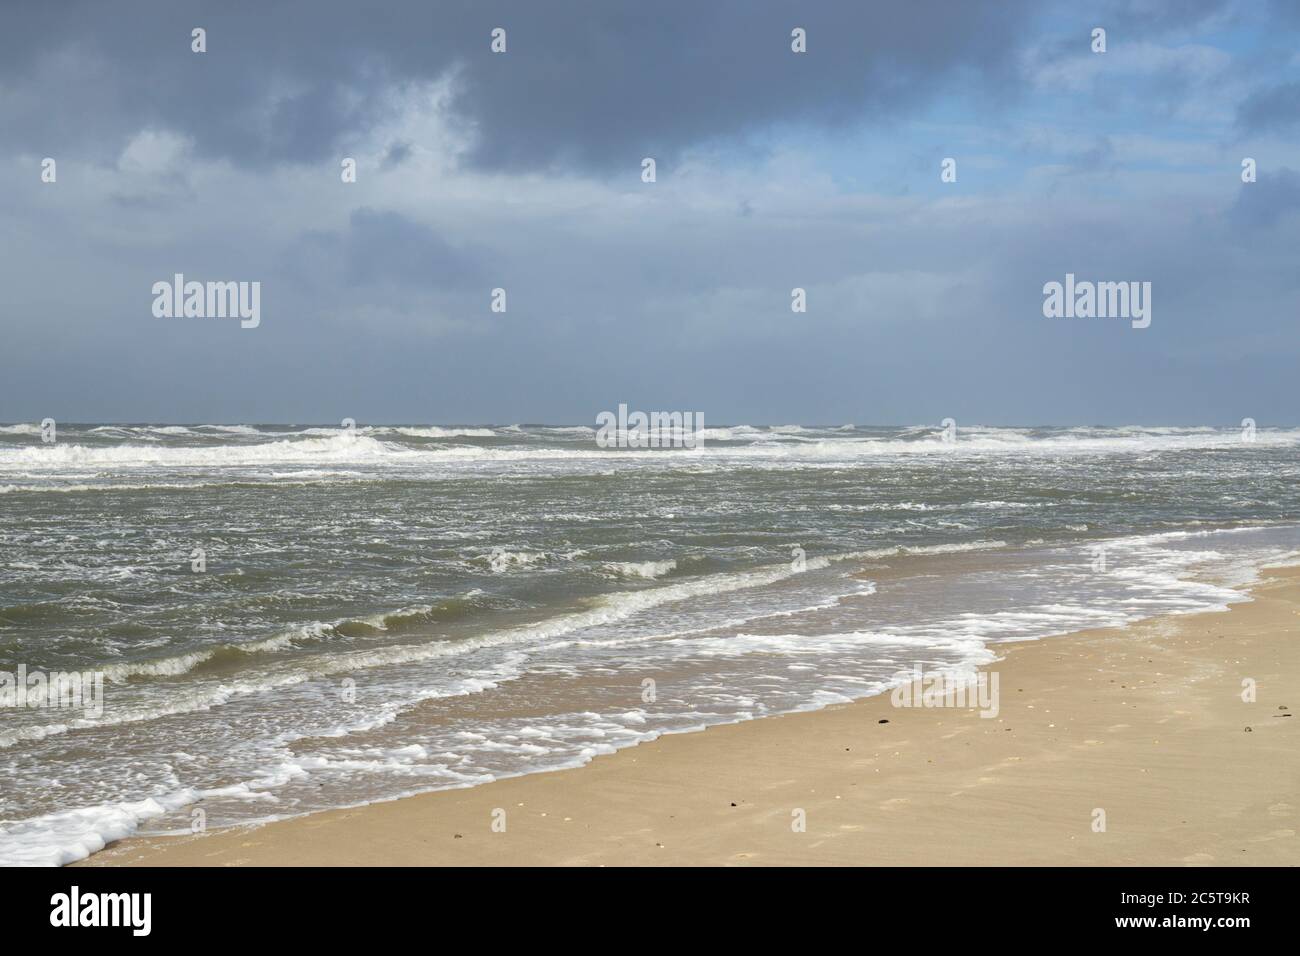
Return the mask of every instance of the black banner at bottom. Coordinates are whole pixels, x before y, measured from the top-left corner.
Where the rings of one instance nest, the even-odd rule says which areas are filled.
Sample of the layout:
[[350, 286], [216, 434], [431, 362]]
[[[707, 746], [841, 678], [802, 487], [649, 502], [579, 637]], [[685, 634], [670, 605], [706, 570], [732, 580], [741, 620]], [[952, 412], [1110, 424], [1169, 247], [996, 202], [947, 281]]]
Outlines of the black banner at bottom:
[[1195, 935], [1224, 944], [1257, 930], [1279, 932], [1292, 926], [1294, 907], [1286, 897], [1295, 872], [1281, 869], [980, 869], [964, 868], [780, 870], [564, 870], [541, 873], [529, 870], [301, 869], [77, 869], [11, 870], [2, 874], [5, 922], [14, 942], [48, 934], [111, 937], [119, 941], [210, 942], [210, 934], [248, 933], [247, 940], [376, 944], [376, 934], [431, 925], [474, 927], [496, 939], [551, 930], [566, 937], [607, 927], [619, 934], [658, 933], [698, 923], [698, 937], [738, 940], [768, 937], [777, 923], [824, 933], [851, 931], [864, 943], [905, 937], [915, 943], [953, 932], [962, 920], [995, 938], [1029, 938], [1042, 931], [1063, 939], [1131, 936], [1186, 941]]

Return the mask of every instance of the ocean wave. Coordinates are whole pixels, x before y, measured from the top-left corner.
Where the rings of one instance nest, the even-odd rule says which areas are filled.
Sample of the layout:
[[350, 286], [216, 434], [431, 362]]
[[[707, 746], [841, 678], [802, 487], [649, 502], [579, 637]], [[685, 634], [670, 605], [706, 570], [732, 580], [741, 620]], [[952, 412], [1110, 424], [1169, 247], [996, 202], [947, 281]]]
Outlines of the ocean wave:
[[922, 648], [928, 651], [951, 651], [960, 653], [969, 664], [989, 663], [997, 657], [979, 637], [972, 635], [956, 636], [950, 633], [937, 632], [921, 636], [887, 632], [848, 631], [822, 634], [757, 634], [741, 633], [730, 636], [723, 642], [700, 638], [674, 638], [667, 641], [669, 645], [680, 648], [690, 648], [691, 654], [706, 657], [733, 657], [757, 654], [804, 656], [815, 654], [842, 654], [859, 650], [864, 646], [900, 646]]
[[[543, 426], [539, 430], [550, 434], [565, 435], [573, 435], [594, 436], [596, 433], [596, 429], [590, 426], [580, 425], [574, 426]], [[521, 426], [510, 426], [511, 429], [523, 430]]]
[[502, 548], [494, 548], [490, 553], [477, 557], [476, 563], [481, 564], [494, 573], [503, 573], [516, 570], [526, 570], [545, 565], [549, 562], [550, 556], [547, 552], [538, 551], [509, 550]]
[[414, 474], [446, 467], [449, 475], [466, 465], [543, 465], [549, 463], [610, 467], [625, 462], [653, 462], [670, 467], [725, 467], [734, 462], [793, 467], [905, 457], [976, 456], [1063, 457], [1097, 455], [1150, 454], [1217, 449], [1247, 451], [1300, 445], [1300, 429], [1257, 430], [1253, 443], [1243, 442], [1237, 430], [1074, 429], [1046, 435], [1019, 429], [969, 427], [953, 442], [944, 442], [935, 430], [905, 431], [893, 437], [872, 437], [860, 433], [778, 434], [748, 426], [702, 431], [705, 438], [713, 431], [720, 443], [689, 448], [603, 448], [558, 440], [551, 446], [528, 445], [531, 438], [506, 446], [412, 444], [411, 437], [486, 437], [499, 434], [495, 429], [427, 427], [346, 430], [314, 428], [273, 440], [180, 445], [159, 441], [103, 446], [68, 443], [0, 447], [0, 472], [29, 471], [42, 476], [90, 477], [107, 471], [143, 468], [209, 469], [346, 464], [376, 470], [402, 468]]
[[608, 575], [621, 578], [654, 580], [663, 576], [677, 569], [677, 561], [672, 559], [657, 561], [633, 562], [607, 562], [602, 567], [602, 572]]
[[414, 427], [376, 428], [374, 432], [398, 434], [409, 437], [424, 438], [488, 437], [497, 437], [497, 432], [490, 428], [446, 428], [435, 426]]
[[90, 493], [146, 491], [189, 491], [233, 487], [260, 487], [272, 483], [277, 487], [302, 487], [322, 485], [357, 484], [372, 484], [389, 480], [385, 475], [364, 475], [353, 472], [321, 472], [311, 478], [308, 472], [292, 472], [287, 474], [265, 474], [225, 480], [203, 481], [186, 481], [144, 483], [120, 481], [95, 483], [75, 482], [64, 484], [0, 485], [0, 494], [19, 493]]
[[707, 427], [691, 434], [697, 441], [729, 441], [750, 440], [765, 434], [764, 430], [748, 425], [737, 425], [726, 427]]
[[978, 540], [978, 541], [929, 545], [901, 545], [858, 551], [845, 555], [837, 556], [837, 560], [856, 559], [875, 559], [895, 556], [916, 555], [935, 555], [996, 550], [1008, 547], [1008, 542], [1001, 540]]
[[238, 655], [251, 655], [282, 650], [295, 644], [296, 640], [307, 635], [313, 626], [308, 625], [296, 632], [286, 632], [262, 639], [240, 643], [223, 643], [212, 647], [172, 656], [147, 660], [107, 664], [82, 669], [92, 670], [102, 673], [107, 681], [121, 683], [137, 677], [175, 677], [189, 673], [197, 667], [215, 660], [228, 659]]
[[397, 631], [403, 628], [458, 619], [480, 608], [484, 591], [475, 588], [461, 597], [447, 599], [437, 603], [408, 606], [398, 610], [357, 618], [346, 618], [330, 622], [309, 622], [265, 638], [241, 642], [228, 642], [182, 654], [156, 659], [106, 664], [82, 669], [96, 670], [104, 674], [106, 680], [117, 683], [140, 677], [175, 677], [190, 673], [203, 665], [276, 652], [295, 647], [304, 647], [338, 638], [355, 638]]
[[74, 467], [231, 467], [285, 463], [354, 462], [361, 460], [408, 459], [421, 453], [396, 444], [344, 432], [321, 438], [285, 439], [270, 442], [207, 446], [143, 446], [130, 444], [106, 447], [61, 443], [40, 447], [22, 447], [14, 449], [0, 449], [0, 467], [18, 467], [53, 470]]
[[195, 430], [204, 431], [213, 431], [227, 434], [250, 435], [258, 435], [263, 434], [260, 429], [247, 425], [198, 425]]

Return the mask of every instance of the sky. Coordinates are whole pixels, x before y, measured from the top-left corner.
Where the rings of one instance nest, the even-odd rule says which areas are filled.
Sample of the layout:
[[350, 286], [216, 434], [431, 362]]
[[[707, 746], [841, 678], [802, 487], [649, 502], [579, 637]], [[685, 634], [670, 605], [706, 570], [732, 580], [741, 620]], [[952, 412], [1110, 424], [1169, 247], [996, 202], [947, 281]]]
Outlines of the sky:
[[[1262, 0], [909, 2], [743, 0], [342, 2], [74, 2], [0, 5], [0, 421], [332, 423], [592, 423], [601, 410], [692, 411], [719, 423], [996, 424], [1298, 424], [1300, 365], [1300, 4]], [[179, 272], [188, 280], [260, 282], [260, 324], [244, 329], [236, 318], [155, 317], [153, 285]], [[1151, 322], [1044, 316], [1044, 284], [1077, 280], [1151, 283]], [[807, 311], [792, 312], [792, 289], [805, 289]], [[806, 53], [792, 51], [794, 28], [806, 30]], [[1243, 159], [1255, 160], [1256, 181], [1243, 183]], [[492, 311], [493, 289], [505, 289], [505, 311]], [[955, 160], [956, 181], [942, 181], [943, 160]], [[655, 182], [643, 181], [643, 159], [655, 159]], [[205, 30], [206, 51], [193, 51], [193, 29]], [[494, 29], [505, 30], [505, 52], [492, 51]], [[1105, 29], [1105, 52], [1093, 52], [1095, 28]]]

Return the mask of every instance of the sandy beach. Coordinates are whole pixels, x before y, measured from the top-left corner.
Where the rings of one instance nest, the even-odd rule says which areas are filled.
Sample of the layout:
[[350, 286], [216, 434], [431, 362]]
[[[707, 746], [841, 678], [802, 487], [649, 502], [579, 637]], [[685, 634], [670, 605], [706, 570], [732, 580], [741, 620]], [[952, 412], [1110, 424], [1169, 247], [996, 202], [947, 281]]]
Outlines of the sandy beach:
[[[895, 707], [887, 694], [842, 706], [673, 735], [602, 757], [582, 768], [504, 779], [494, 783], [191, 837], [137, 838], [112, 845], [82, 865], [249, 866], [318, 865], [981, 865], [1252, 865], [1300, 863], [1300, 722], [1292, 718], [1300, 673], [1300, 569], [1269, 570], [1249, 601], [1227, 611], [1152, 619], [1127, 627], [999, 646], [1000, 713], [989, 719], [974, 709]], [[1254, 681], [1255, 701], [1242, 700], [1246, 680]]]

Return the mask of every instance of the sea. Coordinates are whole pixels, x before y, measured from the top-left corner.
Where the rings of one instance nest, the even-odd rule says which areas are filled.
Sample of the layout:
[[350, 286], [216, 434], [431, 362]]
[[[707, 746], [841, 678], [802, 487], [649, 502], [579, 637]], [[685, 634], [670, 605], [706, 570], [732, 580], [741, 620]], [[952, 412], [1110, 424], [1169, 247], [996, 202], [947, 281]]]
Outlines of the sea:
[[[919, 666], [959, 675], [997, 661], [1001, 645], [1170, 614], [1223, 610], [1245, 599], [1261, 568], [1300, 559], [1300, 429], [1258, 427], [1060, 427], [732, 425], [691, 432], [689, 447], [603, 447], [591, 425], [59, 424], [51, 435], [37, 423], [0, 424], [0, 864], [57, 865], [83, 858], [117, 839], [242, 825], [568, 767], [664, 735], [841, 703], [889, 691]], [[84, 675], [96, 701], [19, 696], [17, 681], [33, 675]]]

